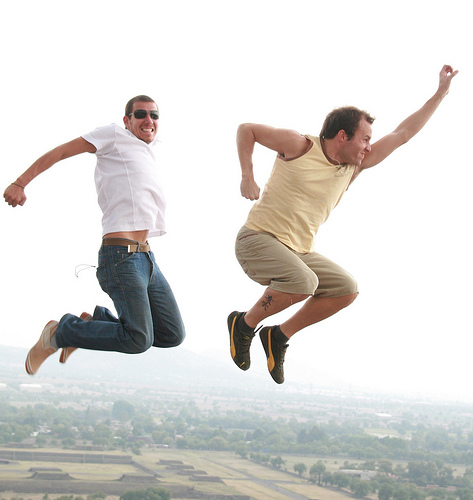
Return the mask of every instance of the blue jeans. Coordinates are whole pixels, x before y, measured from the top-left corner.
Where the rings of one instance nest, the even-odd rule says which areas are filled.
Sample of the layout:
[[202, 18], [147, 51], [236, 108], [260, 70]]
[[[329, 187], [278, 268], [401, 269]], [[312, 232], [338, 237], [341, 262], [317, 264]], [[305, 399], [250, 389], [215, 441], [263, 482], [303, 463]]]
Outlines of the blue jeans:
[[99, 252], [99, 264], [97, 270], [97, 278], [102, 288], [112, 299], [118, 314], [118, 319], [107, 308], [96, 306], [92, 321], [85, 321], [71, 314], [67, 314], [61, 318], [56, 331], [56, 341], [59, 348], [68, 346], [86, 349], [130, 353], [141, 353], [152, 347], [172, 347], [180, 345], [185, 337], [185, 330], [178, 306], [171, 289], [156, 263], [153, 253], [128, 253], [126, 246], [102, 246]]

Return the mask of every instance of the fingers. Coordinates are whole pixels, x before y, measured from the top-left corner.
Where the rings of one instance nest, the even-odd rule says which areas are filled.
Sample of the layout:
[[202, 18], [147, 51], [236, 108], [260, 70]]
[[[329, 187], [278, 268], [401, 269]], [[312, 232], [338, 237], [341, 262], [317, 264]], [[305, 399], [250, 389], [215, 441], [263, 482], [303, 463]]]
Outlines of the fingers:
[[441, 71], [441, 76], [444, 76], [452, 78], [458, 73], [458, 70], [453, 70], [452, 66], [448, 65], [444, 65]]
[[259, 193], [249, 193], [241, 192], [241, 194], [243, 197], [252, 201], [258, 200], [259, 198]]
[[25, 200], [16, 200], [10, 199], [5, 198], [5, 200], [8, 204], [8, 205], [12, 207], [21, 206], [25, 203]]
[[258, 189], [250, 192], [243, 196], [252, 201], [258, 200], [259, 198], [260, 192], [259, 187]]
[[452, 66], [448, 65], [444, 65], [440, 71], [439, 80], [439, 88], [444, 96], [448, 94], [452, 78], [453, 78], [458, 74], [458, 70], [453, 70]]
[[6, 202], [10, 206], [14, 207], [18, 206], [23, 206], [27, 199], [23, 189], [18, 187], [14, 185], [10, 185], [5, 191], [3, 196]]
[[252, 201], [259, 199], [260, 192], [260, 188], [259, 187], [254, 181], [254, 180], [249, 181], [247, 180], [242, 180], [241, 184], [240, 185], [240, 191], [242, 196]]
[[259, 199], [259, 195], [252, 195], [248, 196], [245, 196], [245, 198], [249, 199], [251, 201], [255, 201]]

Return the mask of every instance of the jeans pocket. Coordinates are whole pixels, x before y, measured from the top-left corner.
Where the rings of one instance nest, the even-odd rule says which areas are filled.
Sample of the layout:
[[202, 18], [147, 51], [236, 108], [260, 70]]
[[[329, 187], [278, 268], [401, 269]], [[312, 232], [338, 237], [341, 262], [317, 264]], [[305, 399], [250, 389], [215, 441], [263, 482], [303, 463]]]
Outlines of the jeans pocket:
[[135, 253], [131, 253], [125, 252], [120, 251], [115, 254], [113, 260], [114, 267], [116, 268], [126, 263], [131, 259], [133, 259], [136, 255]]
[[101, 286], [105, 283], [106, 283], [107, 279], [106, 267], [102, 265], [98, 267], [96, 271], [96, 276], [98, 281]]

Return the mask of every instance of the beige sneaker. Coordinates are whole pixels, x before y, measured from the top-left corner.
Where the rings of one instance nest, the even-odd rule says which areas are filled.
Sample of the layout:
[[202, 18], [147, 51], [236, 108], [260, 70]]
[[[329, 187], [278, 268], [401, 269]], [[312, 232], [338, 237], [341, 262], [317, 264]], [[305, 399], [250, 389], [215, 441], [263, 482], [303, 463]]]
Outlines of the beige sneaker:
[[25, 368], [28, 374], [33, 375], [37, 372], [44, 361], [51, 355], [57, 351], [57, 349], [51, 346], [50, 341], [56, 330], [58, 323], [57, 321], [49, 321], [44, 328], [40, 337], [36, 344], [30, 349], [25, 362]]

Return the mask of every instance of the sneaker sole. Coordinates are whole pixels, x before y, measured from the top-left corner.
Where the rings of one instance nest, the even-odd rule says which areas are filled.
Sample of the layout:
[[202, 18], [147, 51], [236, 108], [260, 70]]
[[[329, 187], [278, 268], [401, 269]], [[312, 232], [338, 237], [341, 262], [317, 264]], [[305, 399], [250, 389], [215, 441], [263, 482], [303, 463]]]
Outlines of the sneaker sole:
[[272, 329], [270, 328], [265, 332], [260, 332], [260, 337], [267, 359], [267, 363], [269, 372], [271, 373], [275, 366], [275, 362], [274, 357], [272, 353], [271, 346], [271, 333]]
[[236, 350], [234, 342], [234, 329], [237, 318], [236, 314], [233, 318], [229, 318], [228, 321], [228, 326], [230, 333], [230, 351], [233, 361], [236, 355]]
[[272, 344], [271, 338], [271, 334], [272, 328], [268, 328], [267, 330], [263, 329], [259, 334], [261, 342], [267, 358], [267, 364], [269, 372], [273, 380], [278, 384], [284, 383], [284, 375], [282, 380], [277, 380], [274, 376], [272, 372], [276, 365], [274, 357], [271, 346]]
[[227, 322], [230, 335], [230, 352], [232, 359], [235, 363], [237, 367], [246, 372], [250, 367], [250, 361], [247, 365], [245, 361], [239, 364], [235, 361], [236, 353], [236, 349], [234, 339], [234, 334], [236, 322], [240, 313], [235, 312], [231, 314], [228, 318]]

